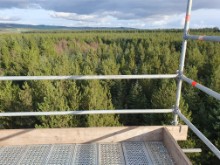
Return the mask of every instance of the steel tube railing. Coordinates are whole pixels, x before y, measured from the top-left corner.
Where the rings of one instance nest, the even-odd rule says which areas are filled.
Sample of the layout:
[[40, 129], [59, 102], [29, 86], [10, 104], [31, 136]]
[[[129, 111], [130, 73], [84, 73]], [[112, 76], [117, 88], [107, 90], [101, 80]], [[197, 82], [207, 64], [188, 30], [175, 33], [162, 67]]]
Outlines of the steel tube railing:
[[188, 119], [179, 111], [177, 111], [178, 116], [184, 121], [197, 136], [201, 139], [214, 154], [220, 159], [220, 151], [201, 133]]
[[152, 113], [150, 114], [161, 113], [172, 113], [173, 111], [173, 109], [126, 109], [122, 110], [92, 110], [74, 111], [58, 111], [40, 112], [2, 112], [0, 113], [0, 117], [11, 116], [41, 116], [58, 115], [81, 115], [98, 114], [147, 114]]
[[220, 94], [202, 85], [191, 79], [190, 79], [183, 75], [182, 77], [181, 75], [181, 79], [189, 84], [190, 84], [195, 87], [199, 89], [209, 95], [214, 97], [219, 100], [220, 100]]
[[9, 80], [14, 81], [18, 81], [35, 80], [102, 80], [113, 79], [111, 80], [120, 79], [165, 79], [176, 78], [177, 76], [177, 74], [161, 74], [157, 75], [86, 75], [78, 76], [80, 75], [64, 76], [0, 76], [0, 81], [5, 81]]
[[[184, 36], [188, 33], [190, 20], [192, 5], [192, 0], [188, 0], [187, 9], [185, 18], [185, 22], [183, 38], [181, 54], [180, 58], [179, 73], [177, 74], [181, 75], [183, 74], [184, 68], [185, 58], [187, 45], [187, 41], [188, 40], [184, 39]], [[181, 96], [182, 85], [182, 81], [183, 80], [179, 79], [177, 85], [176, 97], [175, 110], [179, 109], [180, 100]], [[176, 125], [178, 124], [178, 117], [175, 113], [174, 116], [173, 124]]]
[[211, 41], [220, 42], [220, 36], [204, 36], [190, 35], [186, 35], [185, 38], [187, 40], [198, 40], [207, 41]]
[[181, 150], [185, 153], [197, 153], [202, 152], [202, 149], [200, 148], [188, 148], [190, 149], [186, 148], [188, 149], [183, 149]]

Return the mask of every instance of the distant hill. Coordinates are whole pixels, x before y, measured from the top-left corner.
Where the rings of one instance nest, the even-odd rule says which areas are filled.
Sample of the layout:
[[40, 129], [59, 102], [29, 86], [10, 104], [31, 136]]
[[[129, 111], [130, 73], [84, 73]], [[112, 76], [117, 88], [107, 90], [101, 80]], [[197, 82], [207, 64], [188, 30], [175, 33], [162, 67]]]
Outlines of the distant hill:
[[0, 23], [0, 30], [3, 29], [27, 29], [44, 30], [135, 30], [135, 28], [118, 27], [75, 27], [59, 26], [43, 25], [37, 25], [21, 24], [12, 24], [4, 23]]
[[[154, 31], [161, 32], [181, 32], [184, 30], [182, 29], [140, 29], [124, 27], [82, 27], [75, 27], [61, 26], [43, 25], [38, 25], [22, 24], [4, 23], [0, 23], [0, 33], [9, 33], [13, 32], [17, 33], [24, 32], [24, 33], [42, 31], [48, 32], [50, 31], [52, 32], [62, 30], [60, 31], [67, 30], [85, 31], [96, 30], [104, 30], [108, 31], [109, 30], [128, 31], [141, 31], [156, 32]], [[191, 32], [204, 32], [202, 33], [209, 32], [220, 32], [220, 30], [218, 27], [214, 27], [212, 28], [206, 28], [194, 29], [190, 29]]]

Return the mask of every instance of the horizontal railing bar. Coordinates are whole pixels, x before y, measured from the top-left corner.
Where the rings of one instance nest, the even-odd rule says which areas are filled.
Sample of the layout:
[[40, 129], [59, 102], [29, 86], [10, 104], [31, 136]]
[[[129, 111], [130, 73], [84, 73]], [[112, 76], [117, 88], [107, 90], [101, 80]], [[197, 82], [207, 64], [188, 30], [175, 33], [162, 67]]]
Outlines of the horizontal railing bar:
[[220, 100], [220, 94], [202, 85], [191, 79], [190, 79], [183, 75], [182, 77], [181, 75], [182, 80], [183, 80], [188, 83], [204, 92], [211, 96], [215, 97], [216, 99]]
[[202, 152], [202, 149], [200, 148], [190, 148], [186, 149], [182, 149], [183, 152], [186, 153], [198, 153]]
[[176, 78], [177, 76], [177, 74], [161, 74], [157, 75], [151, 74], [153, 75], [86, 75], [78, 76], [80, 75], [66, 76], [0, 76], [0, 81], [4, 81], [9, 80], [17, 81], [34, 80], [98, 80], [115, 79], [163, 79]]
[[173, 111], [173, 109], [126, 109], [122, 110], [94, 110], [76, 111], [58, 111], [40, 112], [1, 112], [0, 114], [1, 118], [3, 116], [13, 117], [11, 116], [41, 116], [58, 115], [80, 115], [97, 114], [147, 114], [152, 113], [150, 114], [157, 113], [172, 113]]
[[188, 119], [179, 111], [177, 111], [178, 116], [184, 121], [197, 136], [208, 146], [206, 147], [210, 147], [209, 148], [220, 160], [220, 151], [201, 133]]
[[192, 35], [187, 35], [186, 34], [185, 39], [190, 40], [198, 40], [207, 41], [211, 41], [220, 42], [220, 36], [204, 36], [200, 35], [202, 36]]

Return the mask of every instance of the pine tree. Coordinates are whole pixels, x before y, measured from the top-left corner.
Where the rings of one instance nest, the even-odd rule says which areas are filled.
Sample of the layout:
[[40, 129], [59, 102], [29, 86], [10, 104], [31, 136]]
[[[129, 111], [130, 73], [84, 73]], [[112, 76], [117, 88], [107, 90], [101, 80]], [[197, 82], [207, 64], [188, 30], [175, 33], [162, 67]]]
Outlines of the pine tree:
[[[176, 84], [173, 82], [175, 81], [163, 81], [162, 86], [154, 91], [152, 95], [152, 107], [158, 109], [169, 109], [173, 108], [175, 104], [176, 94]], [[173, 114], [168, 114], [162, 115], [158, 114], [161, 115], [157, 117], [157, 123], [164, 124], [171, 124], [171, 123], [173, 120]], [[185, 102], [183, 98], [181, 98], [180, 107], [181, 112], [189, 119], [190, 119], [190, 113], [188, 110], [188, 106]]]
[[[65, 82], [54, 82], [56, 83], [50, 82], [44, 82], [46, 83], [37, 84], [37, 89], [40, 89], [45, 91], [40, 93], [44, 93], [44, 94], [40, 96], [35, 95], [39, 92], [35, 91], [34, 90], [35, 96], [36, 97], [40, 97], [42, 98], [38, 98], [39, 102], [37, 106], [38, 106], [38, 111], [43, 111], [41, 112], [50, 111], [66, 111], [70, 110], [74, 111], [74, 110], [78, 109], [80, 96], [79, 90], [77, 88], [75, 83], [66, 84]], [[68, 127], [77, 126], [78, 122], [75, 116], [67, 115], [63, 116], [42, 116], [38, 117], [39, 123], [40, 124], [36, 124], [36, 127], [47, 127], [51, 128], [56, 127]]]
[[[81, 105], [82, 109], [87, 110], [113, 110], [114, 108], [112, 104], [111, 97], [111, 95], [108, 89], [101, 86], [99, 82], [95, 80], [93, 81], [89, 81], [87, 82], [87, 86], [85, 87], [84, 88], [83, 92]], [[88, 115], [86, 121], [87, 119], [87, 126], [115, 126], [120, 125], [117, 115]]]

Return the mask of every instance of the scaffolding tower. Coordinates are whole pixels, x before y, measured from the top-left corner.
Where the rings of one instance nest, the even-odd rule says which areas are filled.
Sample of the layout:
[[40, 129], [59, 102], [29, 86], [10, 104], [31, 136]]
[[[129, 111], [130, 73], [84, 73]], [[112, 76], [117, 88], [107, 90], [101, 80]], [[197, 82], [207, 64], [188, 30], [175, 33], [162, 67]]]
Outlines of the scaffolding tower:
[[80, 76], [76, 75], [70, 76], [1, 76], [0, 81], [9, 81], [7, 80], [16, 81], [41, 80], [105, 80], [109, 79], [113, 80], [118, 79], [176, 79], [179, 81], [177, 82], [176, 101], [174, 107], [169, 109], [136, 109], [130, 110], [132, 109], [114, 110], [87, 110], [83, 111], [77, 110], [79, 111], [61, 111], [39, 112], [1, 112], [0, 116], [28, 116], [51, 115], [76, 115], [99, 114], [138, 114], [159, 113], [173, 113], [174, 117], [173, 122], [172, 120], [173, 125], [178, 125], [178, 117], [184, 121], [188, 126], [209, 148], [220, 160], [220, 153], [219, 149], [212, 144], [186, 117], [182, 114], [180, 108], [179, 109], [181, 95], [182, 85], [183, 81], [199, 89], [209, 95], [220, 101], [220, 94], [204, 86], [189, 78], [184, 75], [184, 66], [187, 47], [187, 40], [194, 40], [211, 41], [220, 42], [220, 36], [198, 36], [189, 34], [189, 27], [191, 14], [192, 4], [192, 0], [188, 0], [185, 22], [183, 37], [182, 47], [180, 59], [179, 64], [179, 68], [176, 74], [146, 75], [148, 74], [142, 75], [84, 75]]

